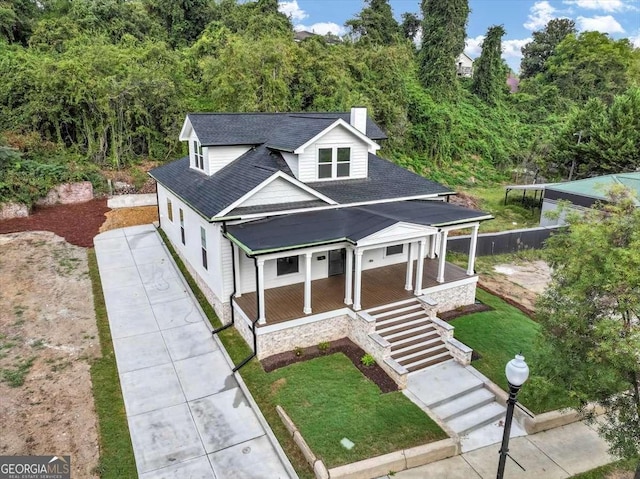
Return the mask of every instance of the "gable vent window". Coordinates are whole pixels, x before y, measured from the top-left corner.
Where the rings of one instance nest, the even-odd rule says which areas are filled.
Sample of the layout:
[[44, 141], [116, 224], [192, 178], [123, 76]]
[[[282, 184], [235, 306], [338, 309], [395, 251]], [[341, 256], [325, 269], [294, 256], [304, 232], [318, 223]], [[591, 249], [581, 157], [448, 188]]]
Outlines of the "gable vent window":
[[202, 264], [205, 270], [208, 269], [207, 247], [206, 240], [206, 230], [202, 227], [200, 228], [201, 236], [201, 246], [202, 260]]
[[388, 246], [386, 249], [386, 256], [401, 254], [403, 253], [403, 244], [399, 244], [401, 245]]
[[347, 147], [335, 147], [331, 148], [318, 148], [318, 179], [344, 178], [350, 176], [351, 156], [351, 148]]
[[291, 257], [277, 258], [277, 276], [279, 276], [296, 273], [299, 271], [299, 256], [289, 256]]
[[193, 140], [194, 159], [194, 163], [195, 167], [204, 170], [204, 157], [202, 145], [197, 141]]

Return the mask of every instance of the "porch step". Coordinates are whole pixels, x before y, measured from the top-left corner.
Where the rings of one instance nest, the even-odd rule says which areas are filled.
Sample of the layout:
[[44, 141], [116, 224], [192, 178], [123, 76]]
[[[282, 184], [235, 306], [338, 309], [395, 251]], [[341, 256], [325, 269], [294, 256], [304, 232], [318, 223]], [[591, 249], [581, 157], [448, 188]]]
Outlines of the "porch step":
[[412, 363], [403, 366], [410, 372], [414, 372], [442, 362], [450, 360], [451, 356], [448, 350], [444, 352], [437, 355], [418, 360]]
[[394, 317], [399, 314], [407, 312], [424, 311], [421, 304], [417, 302], [413, 302], [408, 306], [400, 308], [390, 310], [380, 313], [371, 315], [378, 321]]
[[447, 422], [447, 425], [458, 434], [463, 435], [474, 430], [494, 422], [498, 420], [505, 415], [507, 409], [496, 402], [491, 402], [478, 408], [474, 408], [470, 411], [463, 414]]
[[391, 347], [391, 351], [394, 352], [398, 350], [410, 347], [429, 340], [434, 339], [440, 340], [440, 336], [433, 327], [427, 329], [423, 332], [419, 334], [411, 335], [403, 339], [398, 339], [394, 341], [388, 341], [392, 343]]
[[388, 341], [392, 343], [397, 340], [404, 339], [408, 337], [423, 333], [429, 331], [435, 331], [435, 329], [429, 318], [418, 318], [420, 319], [411, 320], [401, 324], [377, 331], [377, 333]]
[[449, 400], [436, 407], [432, 408], [432, 412], [445, 421], [450, 421], [469, 412], [495, 401], [495, 395], [483, 387], [474, 390], [456, 398], [449, 398]]
[[410, 354], [407, 354], [402, 356], [394, 354], [390, 356], [400, 364], [406, 367], [407, 365], [415, 363], [417, 361], [434, 357], [446, 352], [448, 354], [448, 350], [444, 344], [441, 341], [430, 347], [424, 347]]
[[414, 353], [425, 350], [437, 345], [441, 345], [442, 341], [440, 337], [436, 332], [431, 334], [420, 334], [423, 338], [401, 348], [394, 349], [395, 343], [391, 349], [392, 353], [391, 356], [395, 359], [407, 357]]
[[365, 310], [365, 312], [375, 317], [377, 313], [383, 312], [387, 310], [392, 310], [403, 305], [406, 305], [410, 303], [416, 303], [418, 302], [416, 298], [411, 298], [403, 300], [397, 302], [391, 303], [376, 307]]
[[386, 328], [404, 323], [408, 320], [412, 319], [416, 319], [419, 317], [428, 317], [424, 310], [420, 309], [422, 310], [410, 312], [399, 316], [394, 316], [387, 319], [382, 320], [376, 319], [376, 330], [379, 331]]

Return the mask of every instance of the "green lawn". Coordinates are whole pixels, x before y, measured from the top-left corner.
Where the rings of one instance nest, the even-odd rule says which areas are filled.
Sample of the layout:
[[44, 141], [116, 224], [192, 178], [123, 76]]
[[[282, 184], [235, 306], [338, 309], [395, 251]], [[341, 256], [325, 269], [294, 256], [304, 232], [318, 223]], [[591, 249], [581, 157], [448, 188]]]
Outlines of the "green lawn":
[[[360, 373], [344, 355], [337, 354], [299, 363], [267, 374], [255, 357], [239, 371], [263, 414], [301, 479], [310, 479], [315, 477], [275, 410], [276, 405], [281, 405], [294, 421], [315, 454], [323, 459], [329, 467], [395, 451], [404, 447], [411, 447], [447, 437], [445, 433], [400, 392], [381, 394], [378, 388]], [[159, 231], [165, 243], [212, 325], [217, 328], [221, 323], [215, 312], [186, 269], [162, 231]], [[229, 328], [218, 334], [233, 361], [238, 364], [252, 351], [234, 328]], [[344, 450], [339, 442], [344, 436], [356, 444], [352, 451]]]
[[537, 339], [539, 325], [519, 310], [485, 291], [478, 289], [476, 298], [495, 309], [491, 311], [471, 314], [455, 319], [451, 323], [455, 328], [454, 337], [475, 350], [482, 357], [471, 364], [503, 389], [508, 391], [508, 386], [504, 371], [506, 363], [520, 352], [525, 356], [531, 372], [530, 380], [524, 385], [519, 395], [519, 401], [535, 413], [540, 413], [574, 405], [569, 399], [567, 391], [553, 384], [553, 382], [536, 374], [536, 357], [541, 353]]
[[[324, 460], [329, 468], [376, 456], [404, 448], [423, 444], [448, 437], [445, 433], [423, 412], [400, 392], [382, 394], [376, 385], [360, 373], [343, 353], [337, 353], [296, 364], [252, 378], [250, 388], [259, 394], [268, 407], [272, 408], [279, 403], [292, 419], [315, 454]], [[346, 437], [356, 444], [352, 451], [340, 446], [340, 440]]]
[[[495, 219], [481, 223], [480, 232], [492, 232], [535, 227], [539, 226], [540, 214], [540, 208], [532, 209], [522, 203], [522, 194], [517, 191], [513, 191], [509, 193], [507, 205], [504, 205], [504, 199], [505, 191], [504, 187], [499, 185], [491, 188], [476, 188], [466, 189], [465, 192], [475, 197], [480, 199], [479, 209], [493, 215]], [[533, 198], [533, 192], [527, 192], [527, 198]]]
[[95, 407], [98, 419], [100, 452], [99, 463], [96, 471], [102, 479], [134, 479], [138, 477], [130, 437], [124, 404], [121, 392], [119, 379], [104, 299], [96, 258], [95, 251], [91, 248], [88, 252], [89, 275], [92, 282], [93, 297], [101, 348], [101, 357], [93, 361], [90, 370]]
[[627, 459], [623, 459], [607, 465], [599, 467], [583, 473], [572, 476], [573, 479], [612, 479], [619, 478], [621, 479], [626, 477], [631, 478], [638, 467], [638, 460]]

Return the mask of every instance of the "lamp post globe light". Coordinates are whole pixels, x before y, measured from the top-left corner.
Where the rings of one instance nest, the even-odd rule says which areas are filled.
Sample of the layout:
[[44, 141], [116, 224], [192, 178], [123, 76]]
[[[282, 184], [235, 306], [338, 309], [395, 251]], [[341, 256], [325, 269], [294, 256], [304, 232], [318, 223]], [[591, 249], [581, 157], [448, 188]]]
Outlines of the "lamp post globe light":
[[509, 397], [507, 401], [507, 409], [501, 449], [499, 450], [500, 457], [497, 474], [497, 479], [503, 478], [507, 455], [508, 455], [508, 447], [514, 408], [517, 401], [516, 397], [521, 387], [527, 381], [529, 374], [529, 369], [522, 355], [518, 354], [515, 358], [508, 362], [506, 366], [505, 371], [509, 386]]

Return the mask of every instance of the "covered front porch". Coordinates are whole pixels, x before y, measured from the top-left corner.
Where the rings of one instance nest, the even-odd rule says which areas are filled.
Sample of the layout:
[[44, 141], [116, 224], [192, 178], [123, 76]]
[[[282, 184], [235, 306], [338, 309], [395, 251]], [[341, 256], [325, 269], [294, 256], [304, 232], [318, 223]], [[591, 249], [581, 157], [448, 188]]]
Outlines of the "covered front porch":
[[[406, 289], [407, 263], [401, 263], [362, 271], [361, 288], [361, 309], [368, 309], [410, 298], [415, 295], [414, 291]], [[305, 283], [299, 283], [264, 290], [265, 317], [266, 323], [259, 324], [273, 324], [305, 317], [302, 307], [305, 303]], [[320, 314], [348, 307], [353, 309], [353, 305], [347, 306], [344, 301], [346, 275], [343, 274], [311, 281], [313, 315]], [[455, 283], [469, 278], [467, 271], [455, 265], [445, 262], [444, 267], [444, 279], [441, 283], [437, 280], [439, 272], [439, 260], [427, 258], [423, 260], [423, 277], [420, 291], [441, 285]], [[248, 318], [256, 318], [258, 313], [257, 294], [251, 291], [234, 300]], [[412, 260], [412, 270], [416, 270], [416, 260]]]

